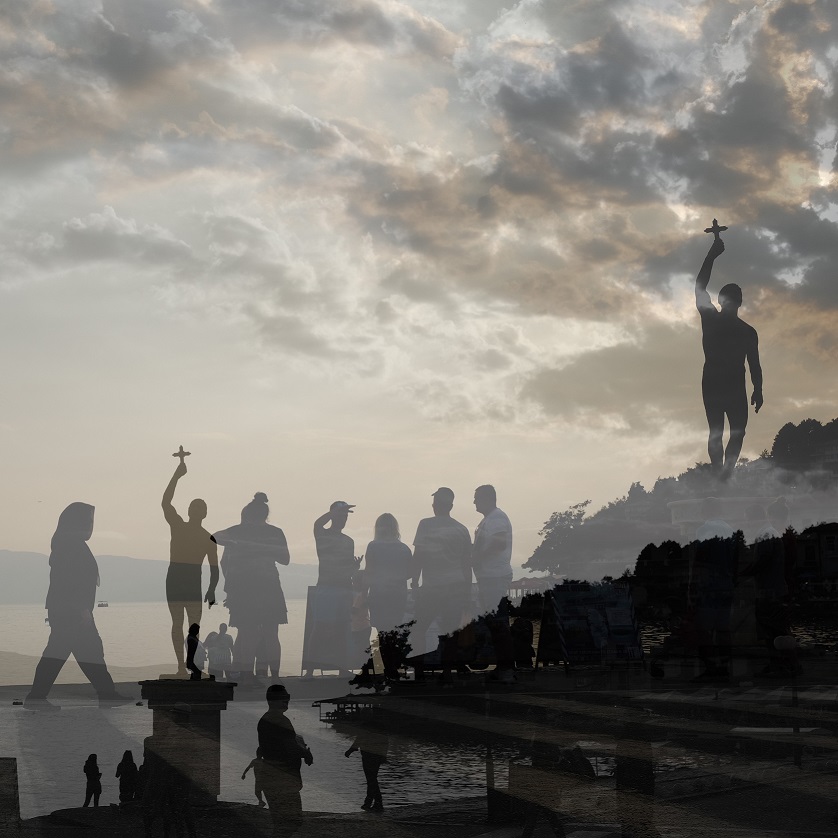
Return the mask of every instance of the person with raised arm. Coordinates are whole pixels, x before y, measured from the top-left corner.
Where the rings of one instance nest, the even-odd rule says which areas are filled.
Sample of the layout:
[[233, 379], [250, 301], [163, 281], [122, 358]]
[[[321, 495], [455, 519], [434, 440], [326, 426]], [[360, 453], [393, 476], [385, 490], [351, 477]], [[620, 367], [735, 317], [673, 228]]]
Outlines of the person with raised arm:
[[[178, 481], [187, 473], [184, 457], [189, 455], [181, 449], [172, 456], [179, 457], [180, 461], [163, 494], [162, 509], [171, 532], [170, 561], [166, 579], [166, 595], [172, 621], [171, 638], [178, 666], [177, 677], [189, 677], [184, 658], [184, 618], [189, 625], [201, 622], [202, 602], [207, 602], [211, 608], [215, 601], [215, 592], [219, 577], [217, 546], [211, 535], [202, 525], [207, 513], [207, 505], [203, 499], [194, 499], [188, 506], [188, 520], [184, 521], [172, 505]], [[201, 593], [201, 574], [204, 558], [208, 558], [210, 569], [210, 579], [208, 589], [202, 600]]]
[[329, 510], [316, 519], [313, 526], [319, 570], [317, 584], [309, 588], [307, 608], [307, 635], [304, 641], [303, 664], [303, 677], [311, 677], [314, 669], [327, 670], [338, 669], [341, 676], [348, 676], [351, 661], [350, 636], [350, 619], [353, 577], [360, 565], [360, 559], [354, 556], [354, 540], [343, 531], [355, 506], [344, 501], [335, 501], [330, 505]]
[[[763, 405], [763, 379], [758, 350], [758, 336], [756, 330], [737, 316], [743, 300], [741, 287], [733, 283], [722, 286], [718, 296], [720, 311], [713, 303], [707, 290], [714, 262], [726, 250], [719, 234], [723, 229], [714, 220], [714, 225], [705, 232], [714, 232], [714, 240], [695, 280], [695, 298], [702, 325], [702, 342], [705, 359], [702, 378], [702, 393], [709, 430], [708, 452], [712, 469], [725, 480], [731, 476], [743, 444], [749, 411], [745, 382], [745, 362], [747, 359], [753, 390], [750, 402], [757, 414]], [[723, 447], [724, 417], [728, 419], [729, 435], [727, 446]]]

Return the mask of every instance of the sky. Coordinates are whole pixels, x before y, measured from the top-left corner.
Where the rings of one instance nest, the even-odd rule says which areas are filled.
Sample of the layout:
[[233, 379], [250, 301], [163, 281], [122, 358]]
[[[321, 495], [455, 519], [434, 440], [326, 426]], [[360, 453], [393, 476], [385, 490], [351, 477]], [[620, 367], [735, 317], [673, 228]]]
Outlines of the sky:
[[766, 404], [750, 421], [743, 454], [756, 457], [785, 422], [835, 417], [838, 220], [835, 170], [838, 3], [783, 0], [566, 0], [479, 0], [180, 0], [34, 0], [4, 5], [0, 19], [0, 367], [4, 399], [0, 415], [2, 548], [46, 552], [60, 509], [78, 499], [97, 506], [93, 552], [165, 559], [169, 535], [158, 504], [180, 444], [193, 453], [175, 502], [183, 512], [193, 496], [207, 499], [211, 531], [232, 525], [255, 491], [268, 493], [272, 522], [286, 530], [294, 562], [316, 562], [310, 524], [338, 498], [358, 505], [347, 530], [362, 553], [379, 513], [395, 513], [408, 543], [439, 485], [455, 491], [454, 515], [472, 530], [480, 519], [471, 502], [475, 486], [492, 482], [515, 530], [514, 566], [527, 560], [550, 513], [590, 497], [594, 507], [707, 459], [700, 389], [702, 354], [692, 283], [712, 238], [701, 231], [716, 217], [729, 227], [709, 290], [737, 281], [745, 294], [741, 316], [759, 330]]

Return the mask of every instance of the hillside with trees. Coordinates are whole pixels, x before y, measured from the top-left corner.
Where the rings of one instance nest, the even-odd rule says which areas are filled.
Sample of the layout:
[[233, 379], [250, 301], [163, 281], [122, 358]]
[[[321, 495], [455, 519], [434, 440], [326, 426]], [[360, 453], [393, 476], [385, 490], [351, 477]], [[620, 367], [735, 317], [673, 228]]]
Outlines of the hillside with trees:
[[[646, 545], [680, 541], [680, 534], [673, 524], [669, 503], [708, 496], [770, 498], [782, 496], [799, 500], [791, 523], [800, 530], [822, 520], [838, 520], [838, 418], [824, 424], [814, 419], [807, 419], [797, 424], [787, 423], [776, 434], [771, 451], [766, 450], [755, 460], [741, 459], [728, 483], [719, 483], [708, 463], [698, 463], [675, 477], [659, 477], [649, 491], [639, 482], [632, 483], [625, 495], [610, 502], [590, 515], [590, 500], [583, 500], [551, 515], [539, 532], [543, 540], [523, 566], [527, 571], [584, 580], [597, 580], [607, 576], [619, 576], [635, 565], [638, 555]], [[831, 509], [835, 512], [824, 517], [823, 509]], [[807, 516], [806, 509], [816, 510]]]

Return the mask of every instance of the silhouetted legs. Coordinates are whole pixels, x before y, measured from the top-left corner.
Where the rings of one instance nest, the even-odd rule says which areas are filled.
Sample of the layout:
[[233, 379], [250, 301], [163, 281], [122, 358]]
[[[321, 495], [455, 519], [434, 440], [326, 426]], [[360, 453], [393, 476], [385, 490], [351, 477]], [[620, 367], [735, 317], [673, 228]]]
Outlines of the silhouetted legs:
[[108, 672], [104, 657], [103, 646], [92, 616], [82, 617], [70, 617], [50, 612], [50, 636], [36, 670], [31, 689], [27, 698], [32, 699], [45, 699], [69, 655], [73, 654], [82, 671], [94, 687], [100, 697], [111, 695], [115, 692], [113, 680]]
[[[443, 674], [450, 673], [457, 663], [456, 639], [453, 634], [462, 625], [467, 593], [465, 589], [455, 586], [445, 588], [434, 586], [423, 585], [417, 593], [415, 624], [412, 630], [412, 636], [415, 640], [413, 647], [424, 653], [432, 650], [426, 648], [426, 635], [432, 623], [436, 620], [439, 636], [446, 635], [442, 642], [442, 656]], [[424, 677], [420, 665], [416, 673], [419, 678]]]
[[281, 660], [281, 644], [278, 637], [278, 624], [269, 623], [258, 625], [258, 639], [255, 657], [255, 670], [257, 676], [266, 677], [270, 672], [274, 677], [278, 677]]
[[193, 601], [169, 601], [168, 606], [172, 621], [171, 635], [173, 647], [178, 665], [178, 673], [185, 675], [187, 671], [185, 664], [185, 653], [184, 614], [186, 618], [186, 624], [200, 623], [202, 611], [202, 604], [200, 600]]
[[82, 807], [88, 807], [92, 798], [94, 807], [98, 807], [101, 793], [101, 786], [98, 790], [94, 788], [88, 787], [86, 791], [85, 799]]
[[[708, 444], [708, 454], [713, 470], [728, 478], [732, 473], [742, 449], [748, 418], [748, 401], [743, 379], [740, 383], [732, 385], [705, 379], [702, 382], [702, 390], [709, 431]], [[729, 437], [727, 446], [723, 447], [723, 439], [725, 416], [727, 416], [729, 428]]]
[[233, 670], [239, 673], [239, 678], [249, 679], [255, 672], [256, 676], [266, 677], [270, 671], [274, 678], [278, 676], [281, 657], [281, 647], [278, 637], [278, 624], [245, 621], [238, 618], [238, 631], [233, 650]]
[[262, 788], [272, 819], [274, 838], [286, 838], [296, 832], [302, 824], [302, 807], [300, 793], [301, 784], [298, 777], [287, 771], [281, 763], [263, 760], [262, 779]]
[[498, 671], [509, 671], [514, 669], [514, 654], [512, 636], [509, 623], [509, 603], [507, 597], [510, 579], [505, 577], [497, 578], [478, 579], [478, 589], [480, 610], [490, 631], [496, 658], [496, 667]]
[[361, 756], [362, 766], [366, 781], [366, 796], [364, 804], [364, 808], [379, 809], [383, 808], [382, 796], [378, 780], [378, 776], [379, 770], [384, 760], [380, 755], [371, 752], [361, 751]]

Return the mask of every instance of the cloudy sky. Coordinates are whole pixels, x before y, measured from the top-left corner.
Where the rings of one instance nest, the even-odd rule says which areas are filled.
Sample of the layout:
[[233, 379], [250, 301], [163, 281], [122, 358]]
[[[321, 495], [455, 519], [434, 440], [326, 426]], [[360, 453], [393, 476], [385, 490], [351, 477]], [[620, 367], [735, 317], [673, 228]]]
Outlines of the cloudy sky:
[[601, 506], [639, 480], [648, 485], [706, 458], [706, 432], [699, 387], [702, 357], [691, 284], [711, 240], [701, 232], [714, 216], [730, 227], [710, 290], [735, 280], [745, 289], [743, 315], [761, 334], [766, 406], [750, 423], [744, 454], [757, 456], [784, 422], [836, 417], [836, 177], [834, 173], [838, 5], [830, 0], [565, 0], [404, 0], [36, 0], [5, 4], [0, 27], [2, 120], [0, 330], [2, 353], [2, 548], [45, 551], [60, 508], [77, 498], [98, 506], [94, 551], [165, 559], [169, 536], [158, 505], [180, 443], [193, 453], [177, 502], [206, 497], [211, 530], [231, 525], [255, 491], [266, 491], [297, 561], [314, 562], [310, 523], [336, 498], [359, 504], [349, 530], [362, 550], [378, 513], [396, 513], [408, 541], [440, 484], [456, 491], [455, 515], [472, 529], [478, 522], [470, 494], [479, 483], [493, 482], [516, 531], [516, 564], [527, 559], [550, 512], [586, 498]]

